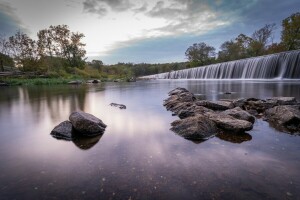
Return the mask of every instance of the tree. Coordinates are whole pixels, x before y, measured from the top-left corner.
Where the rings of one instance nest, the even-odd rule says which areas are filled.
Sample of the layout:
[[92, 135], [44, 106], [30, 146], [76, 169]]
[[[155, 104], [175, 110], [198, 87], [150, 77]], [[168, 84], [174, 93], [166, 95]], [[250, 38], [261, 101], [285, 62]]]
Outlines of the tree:
[[282, 21], [282, 27], [283, 29], [281, 35], [281, 39], [283, 44], [287, 50], [293, 50], [300, 49], [300, 12], [298, 12], [291, 15]]
[[38, 59], [36, 42], [24, 33], [17, 31], [15, 35], [10, 37], [9, 38], [9, 51], [13, 58], [17, 64], [18, 65], [22, 66], [24, 71], [31, 71], [35, 69], [37, 60]]
[[59, 25], [57, 26], [51, 26], [47, 29], [40, 30], [37, 35], [38, 35], [38, 52], [41, 57], [49, 56], [52, 58], [53, 56], [65, 59], [67, 63], [70, 67], [77, 67], [82, 68], [84, 65], [84, 57], [86, 53], [84, 48], [85, 44], [81, 41], [85, 34], [79, 33], [75, 33], [70, 31], [68, 25]]
[[203, 65], [210, 64], [214, 58], [215, 54], [215, 48], [206, 44], [207, 43], [202, 42], [200, 43], [196, 43], [191, 46], [186, 50], [185, 54], [187, 58], [191, 63], [195, 63], [198, 65]]
[[266, 51], [268, 46], [269, 45], [273, 43], [273, 33], [276, 27], [276, 25], [274, 24], [267, 24], [262, 28], [260, 29], [255, 31], [252, 35], [252, 42], [251, 42], [249, 47], [251, 57], [252, 56], [259, 56], [265, 54]]
[[92, 67], [100, 71], [101, 71], [102, 68], [104, 64], [103, 63], [101, 60], [92, 60], [90, 64]]
[[243, 34], [239, 34], [234, 40], [227, 41], [223, 43], [220, 47], [221, 51], [219, 51], [218, 55], [218, 59], [221, 61], [228, 61], [240, 59], [249, 57], [249, 47], [252, 41], [253, 41], [252, 38], [249, 37]]

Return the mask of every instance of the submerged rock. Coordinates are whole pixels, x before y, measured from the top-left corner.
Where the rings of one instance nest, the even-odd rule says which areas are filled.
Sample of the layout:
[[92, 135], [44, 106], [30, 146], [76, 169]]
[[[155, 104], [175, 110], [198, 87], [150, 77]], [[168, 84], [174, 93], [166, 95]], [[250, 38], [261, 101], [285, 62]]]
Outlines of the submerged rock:
[[201, 140], [206, 139], [217, 134], [218, 131], [215, 123], [211, 120], [203, 116], [199, 115], [191, 117], [190, 117], [172, 122], [171, 124], [172, 126], [171, 130], [181, 136], [187, 139], [196, 140]]
[[91, 136], [98, 135], [102, 134], [105, 130], [106, 126], [101, 120], [91, 114], [80, 111], [75, 111], [77, 112], [73, 112], [69, 117], [69, 121], [70, 120], [72, 124], [74, 129], [82, 135], [87, 136]]
[[275, 127], [281, 128], [285, 128], [293, 132], [300, 131], [300, 111], [299, 106], [295, 106], [285, 105], [283, 106], [277, 106], [273, 108], [266, 110], [265, 115], [265, 119], [272, 123]]
[[73, 128], [72, 127], [72, 123], [69, 121], [65, 121], [63, 122], [62, 122], [53, 129], [50, 134], [54, 137], [58, 139], [71, 140], [72, 140], [73, 136], [72, 137], [72, 132]]

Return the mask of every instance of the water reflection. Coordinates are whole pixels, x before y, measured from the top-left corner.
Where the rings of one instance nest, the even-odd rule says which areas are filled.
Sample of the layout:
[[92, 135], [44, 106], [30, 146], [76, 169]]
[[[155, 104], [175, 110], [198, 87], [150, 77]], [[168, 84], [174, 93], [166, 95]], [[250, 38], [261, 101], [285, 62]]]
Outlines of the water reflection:
[[73, 142], [79, 149], [86, 150], [90, 149], [99, 142], [102, 136], [103, 135], [98, 135], [100, 136], [90, 137], [80, 137], [78, 136], [71, 140], [73, 141]]
[[216, 137], [222, 140], [233, 143], [238, 143], [238, 144], [252, 140], [252, 136], [250, 134], [246, 133], [242, 133], [238, 134], [232, 133], [221, 132], [217, 134]]
[[[1, 159], [0, 172], [0, 199], [131, 199], [287, 199], [287, 191], [296, 199], [300, 198], [299, 147], [300, 137], [293, 137], [279, 132], [269, 127], [267, 122], [256, 120], [254, 127], [247, 135], [233, 139], [229, 136], [219, 135], [205, 142], [197, 144], [179, 137], [169, 130], [170, 125], [177, 117], [173, 116], [162, 106], [162, 102], [167, 96], [168, 91], [177, 87], [185, 87], [193, 92], [204, 94], [207, 99], [224, 98], [222, 92], [227, 91], [237, 92], [228, 96], [239, 97], [247, 97], [255, 94], [255, 90], [259, 91], [260, 98], [277, 93], [281, 96], [295, 96], [299, 99], [299, 83], [278, 85], [274, 87], [268, 83], [213, 82], [193, 81], [152, 81], [148, 82], [124, 83], [108, 83], [102, 86], [58, 87], [41, 88], [38, 96], [34, 95], [36, 89], [17, 87], [4, 93], [15, 97], [0, 97], [0, 155]], [[75, 108], [93, 114], [109, 126], [101, 137], [70, 142], [53, 139], [49, 134], [57, 124], [67, 119], [70, 113]], [[127, 110], [115, 109], [109, 105], [112, 101], [127, 105]]]

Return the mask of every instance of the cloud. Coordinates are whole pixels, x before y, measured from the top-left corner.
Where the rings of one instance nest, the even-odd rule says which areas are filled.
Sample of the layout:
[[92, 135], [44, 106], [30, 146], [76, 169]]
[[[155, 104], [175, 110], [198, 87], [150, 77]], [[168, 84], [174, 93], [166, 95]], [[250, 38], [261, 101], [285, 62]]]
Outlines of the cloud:
[[0, 33], [3, 35], [9, 35], [13, 34], [16, 30], [21, 29], [24, 31], [29, 31], [24, 28], [22, 23], [20, 19], [15, 15], [15, 9], [12, 7], [11, 7], [9, 3], [4, 3], [0, 2], [0, 26], [1, 28]]
[[146, 3], [144, 3], [141, 7], [132, 9], [133, 12], [136, 13], [142, 13], [146, 11], [147, 11], [148, 5], [147, 1]]
[[88, 13], [97, 14], [101, 17], [105, 16], [108, 13], [109, 9], [116, 12], [121, 12], [126, 11], [133, 7], [135, 5], [128, 0], [85, 0], [83, 3], [83, 7], [84, 11]]

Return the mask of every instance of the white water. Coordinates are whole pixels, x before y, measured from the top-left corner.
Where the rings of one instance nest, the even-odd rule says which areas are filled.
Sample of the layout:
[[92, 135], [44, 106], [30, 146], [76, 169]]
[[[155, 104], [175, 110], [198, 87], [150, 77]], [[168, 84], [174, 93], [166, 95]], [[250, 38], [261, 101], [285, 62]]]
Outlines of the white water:
[[144, 78], [169, 79], [300, 79], [300, 50], [284, 52], [281, 53], [251, 58], [221, 63], [205, 66], [181, 70], [168, 72], [141, 77]]

